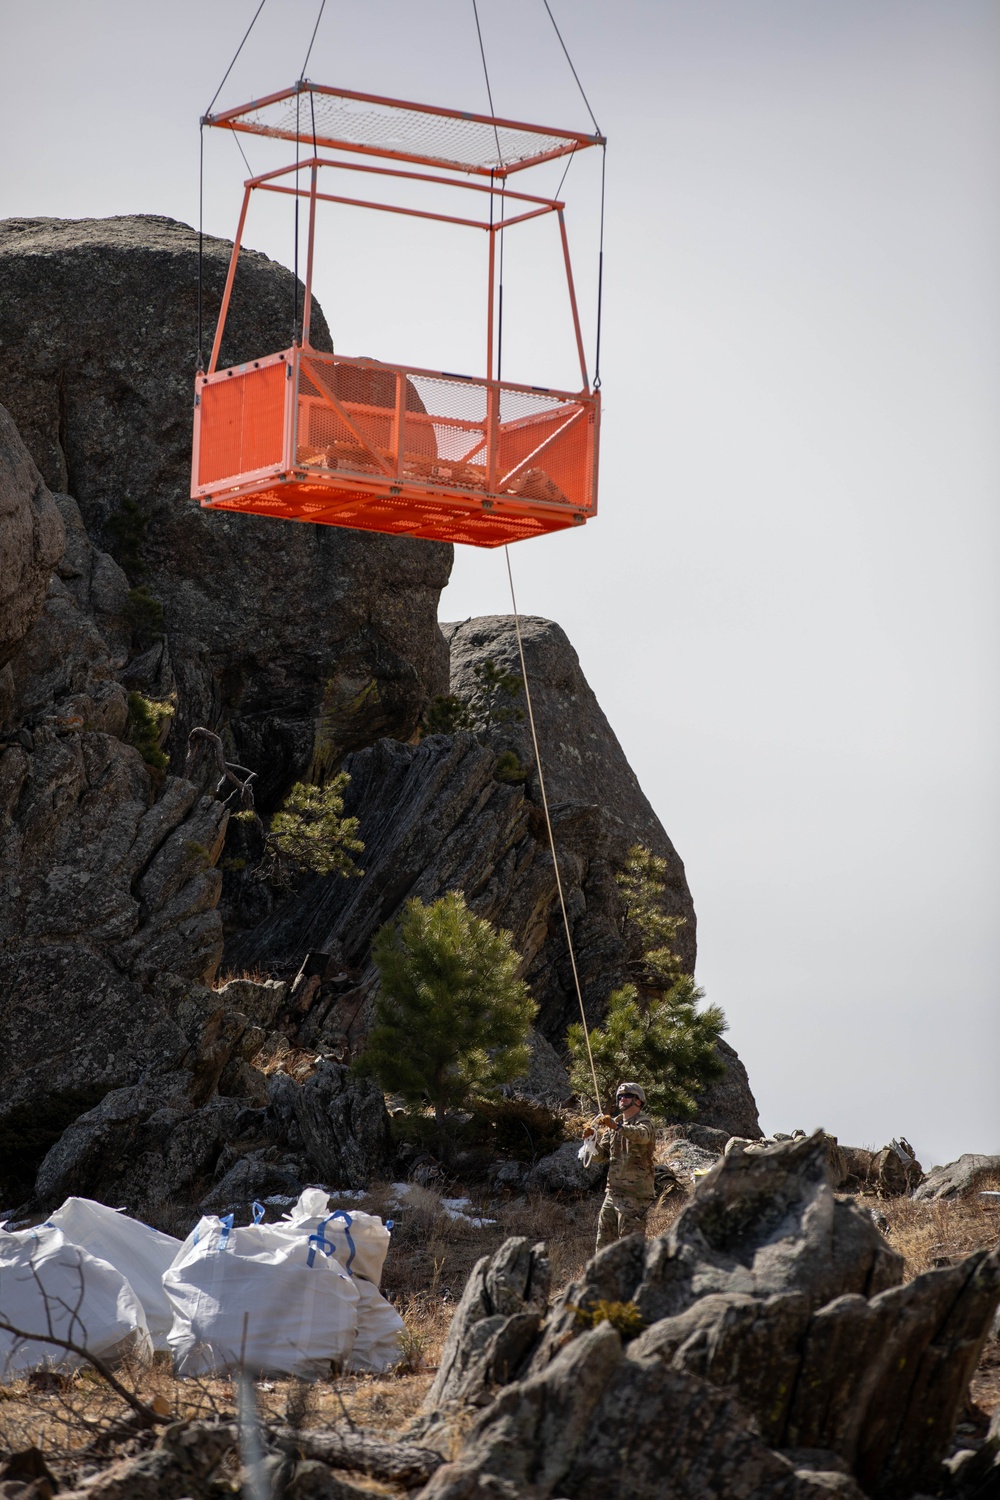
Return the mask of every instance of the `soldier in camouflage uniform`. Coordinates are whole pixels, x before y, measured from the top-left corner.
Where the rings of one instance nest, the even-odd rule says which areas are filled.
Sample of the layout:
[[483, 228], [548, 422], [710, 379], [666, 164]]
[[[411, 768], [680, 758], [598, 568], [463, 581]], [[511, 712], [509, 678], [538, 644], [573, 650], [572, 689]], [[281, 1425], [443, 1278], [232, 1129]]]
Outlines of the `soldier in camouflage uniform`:
[[651, 1119], [641, 1111], [645, 1101], [645, 1091], [636, 1082], [623, 1082], [618, 1088], [616, 1098], [619, 1114], [615, 1119], [607, 1115], [600, 1116], [584, 1134], [586, 1139], [595, 1138], [594, 1159], [609, 1161], [606, 1195], [599, 1215], [596, 1247], [598, 1251], [625, 1235], [645, 1231], [646, 1219], [654, 1198], [654, 1168], [655, 1128]]

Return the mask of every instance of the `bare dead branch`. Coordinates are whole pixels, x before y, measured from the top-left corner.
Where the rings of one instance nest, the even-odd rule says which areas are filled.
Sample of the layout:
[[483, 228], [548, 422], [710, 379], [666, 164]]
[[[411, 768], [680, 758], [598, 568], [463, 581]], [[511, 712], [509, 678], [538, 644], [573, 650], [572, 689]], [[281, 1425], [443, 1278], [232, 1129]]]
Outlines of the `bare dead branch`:
[[220, 796], [228, 783], [236, 790], [223, 800], [229, 801], [238, 791], [241, 809], [254, 810], [253, 782], [258, 774], [246, 768], [226, 761], [223, 743], [220, 736], [202, 726], [196, 726], [189, 733], [184, 772], [185, 777], [190, 778], [196, 764], [200, 747], [209, 746], [221, 779], [216, 788], [216, 795]]

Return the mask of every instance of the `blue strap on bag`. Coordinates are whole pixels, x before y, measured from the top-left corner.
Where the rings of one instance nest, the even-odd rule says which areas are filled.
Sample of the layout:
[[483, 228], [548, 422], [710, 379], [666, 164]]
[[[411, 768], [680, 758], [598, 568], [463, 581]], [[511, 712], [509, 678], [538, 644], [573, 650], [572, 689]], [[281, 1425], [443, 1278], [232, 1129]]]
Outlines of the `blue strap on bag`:
[[310, 1248], [307, 1259], [308, 1266], [313, 1267], [316, 1250], [320, 1250], [327, 1257], [334, 1254], [335, 1244], [325, 1236], [326, 1227], [335, 1219], [340, 1218], [344, 1220], [344, 1231], [349, 1253], [345, 1269], [348, 1275], [353, 1276], [352, 1266], [356, 1253], [356, 1248], [350, 1232], [352, 1218], [346, 1211], [337, 1210], [320, 1223], [315, 1234], [309, 1236]]

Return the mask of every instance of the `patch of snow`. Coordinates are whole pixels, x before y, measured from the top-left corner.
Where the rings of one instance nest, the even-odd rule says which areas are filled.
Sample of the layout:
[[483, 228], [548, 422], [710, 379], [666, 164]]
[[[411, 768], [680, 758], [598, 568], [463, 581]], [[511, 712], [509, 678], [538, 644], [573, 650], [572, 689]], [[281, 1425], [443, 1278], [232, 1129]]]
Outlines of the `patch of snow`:
[[[464, 1222], [475, 1228], [482, 1228], [496, 1224], [497, 1220], [475, 1216], [467, 1211], [473, 1208], [472, 1200], [466, 1197], [440, 1200], [441, 1211], [451, 1220]], [[387, 1207], [397, 1211], [404, 1210], [406, 1199], [412, 1195], [415, 1185], [407, 1183], [392, 1183], [392, 1196], [387, 1202]], [[417, 1188], [420, 1193], [428, 1190]]]

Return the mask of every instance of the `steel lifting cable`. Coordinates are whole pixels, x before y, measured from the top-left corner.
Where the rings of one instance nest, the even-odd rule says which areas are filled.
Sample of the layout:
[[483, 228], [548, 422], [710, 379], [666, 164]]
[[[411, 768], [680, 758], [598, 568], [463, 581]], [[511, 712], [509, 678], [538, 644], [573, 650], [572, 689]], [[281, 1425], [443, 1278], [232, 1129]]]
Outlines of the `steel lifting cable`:
[[[606, 144], [602, 142], [599, 249], [596, 331], [595, 366], [593, 389], [599, 390], [601, 386], [600, 365], [603, 288], [603, 270], [606, 166]], [[592, 122], [597, 136], [602, 134], [568, 49], [554, 17], [548, 0], [543, 0], [543, 4]]]
[[542, 0], [556, 35], [593, 124], [596, 135], [601, 135], [601, 132], [565, 42], [559, 29], [547, 0]]
[[[497, 380], [502, 379], [503, 297], [504, 233], [502, 225], [505, 206], [504, 199], [506, 179], [505, 175], [501, 182], [501, 226], [500, 230], [497, 335]], [[478, 9], [477, 0], [471, 0], [491, 117], [495, 115], [495, 109]], [[490, 175], [490, 232], [493, 232], [495, 175], [495, 168]], [[497, 126], [493, 123], [496, 150], [497, 168], [504, 165]], [[492, 379], [492, 369], [489, 374]]]
[[321, 0], [319, 10], [310, 41], [302, 67], [300, 75], [300, 82], [305, 81], [305, 75], [309, 60], [322, 18], [325, 7], [326, 0]]
[[204, 125], [264, 7], [266, 0], [261, 0], [256, 11], [199, 124], [199, 221], [197, 310], [198, 328], [198, 371], [202, 371], [204, 367], [203, 344], [203, 241]]
[[590, 1040], [589, 1028], [586, 1016], [555, 844], [529, 687], [519, 618], [508, 546], [504, 547], [526, 705], [545, 820], [570, 961], [597, 1105], [599, 1114], [603, 1109]]
[[[293, 343], [299, 343], [298, 293], [299, 277], [298, 271], [299, 259], [299, 165], [301, 137], [300, 118], [300, 106], [302, 89], [306, 81], [305, 74], [325, 8], [326, 0], [321, 0], [316, 20], [297, 83], [296, 100], [296, 157], [294, 231], [293, 321], [292, 332]], [[318, 152], [316, 137], [314, 94], [309, 89], [314, 155]]]

